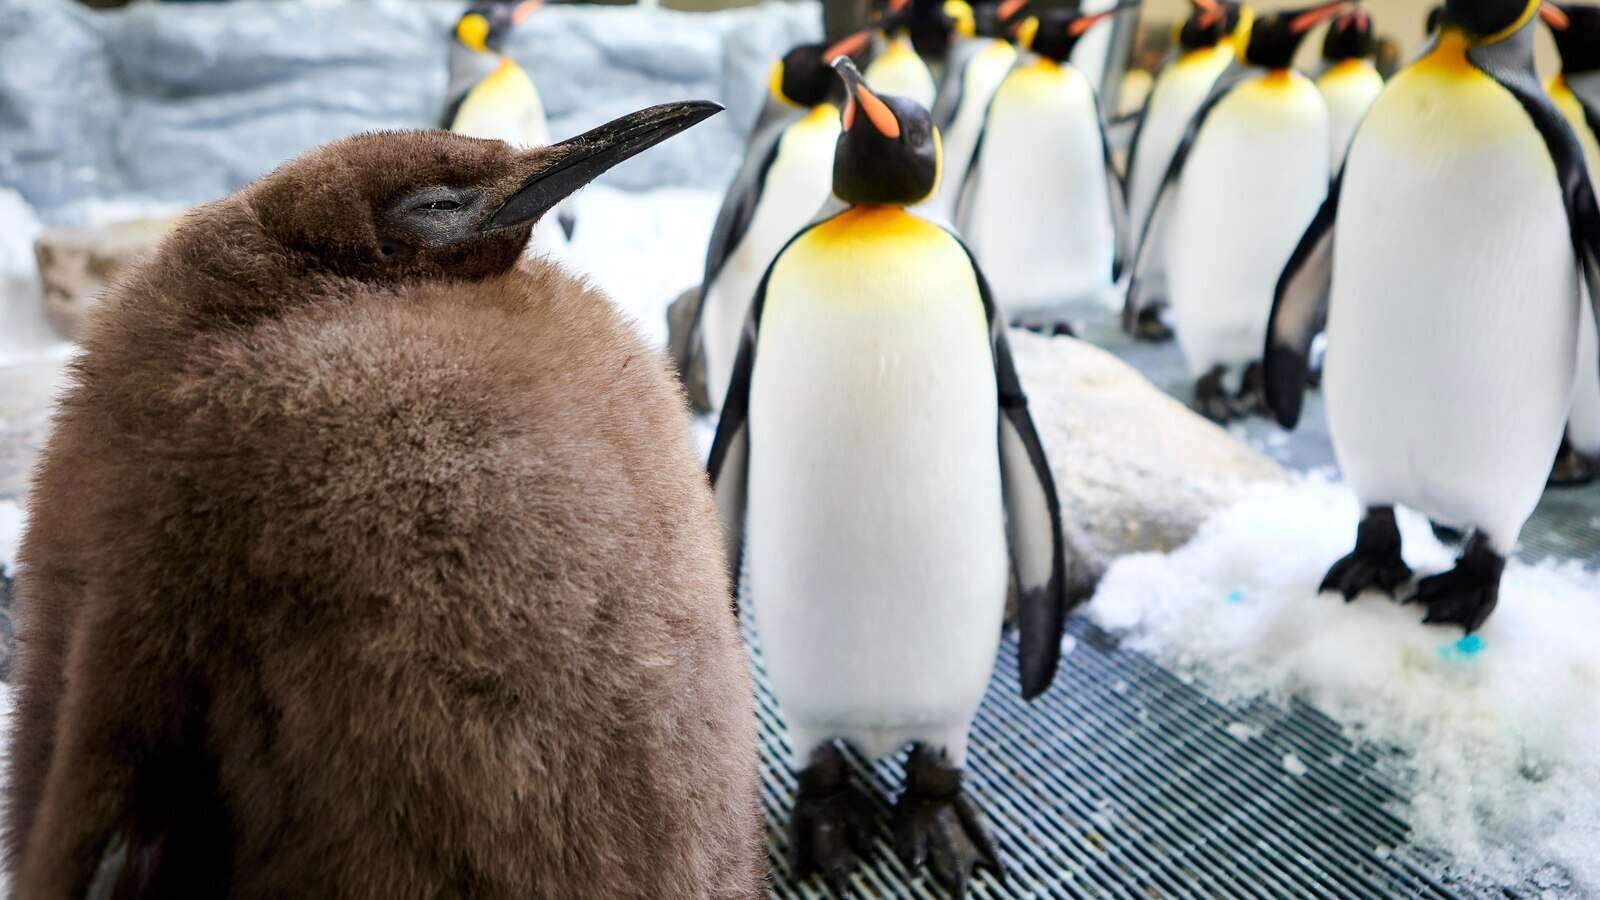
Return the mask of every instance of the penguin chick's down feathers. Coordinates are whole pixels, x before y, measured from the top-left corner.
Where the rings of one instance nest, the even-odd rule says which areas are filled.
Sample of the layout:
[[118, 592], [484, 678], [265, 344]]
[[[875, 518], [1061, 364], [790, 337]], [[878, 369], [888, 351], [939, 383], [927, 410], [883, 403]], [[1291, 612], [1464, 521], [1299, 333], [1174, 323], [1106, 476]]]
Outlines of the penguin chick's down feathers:
[[110, 896], [419, 898], [636, 897], [756, 898], [764, 889], [752, 692], [729, 604], [717, 523], [680, 396], [660, 354], [644, 347], [604, 297], [548, 264], [517, 261], [531, 225], [491, 226], [445, 249], [390, 246], [370, 201], [417, 184], [487, 184], [471, 216], [499, 219], [495, 203], [524, 176], [577, 171], [550, 154], [435, 132], [354, 137], [310, 153], [236, 195], [190, 214], [149, 261], [115, 288], [93, 320], [37, 477], [18, 587], [20, 653], [5, 844], [19, 898], [78, 898], [116, 878]]

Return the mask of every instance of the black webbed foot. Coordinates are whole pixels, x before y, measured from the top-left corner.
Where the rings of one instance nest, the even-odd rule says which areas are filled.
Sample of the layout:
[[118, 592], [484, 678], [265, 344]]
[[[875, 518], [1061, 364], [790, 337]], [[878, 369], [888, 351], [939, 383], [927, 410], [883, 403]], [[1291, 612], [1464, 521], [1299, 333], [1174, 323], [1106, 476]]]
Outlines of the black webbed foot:
[[1441, 543], [1451, 546], [1460, 546], [1466, 539], [1467, 535], [1465, 531], [1430, 519], [1430, 527], [1434, 535]]
[[1173, 339], [1175, 335], [1173, 331], [1163, 319], [1161, 314], [1162, 310], [1158, 307], [1151, 307], [1140, 311], [1133, 326], [1132, 335], [1136, 340], [1153, 343], [1164, 343]]
[[1458, 559], [1455, 569], [1419, 580], [1415, 595], [1406, 601], [1425, 604], [1428, 609], [1424, 624], [1458, 624], [1470, 633], [1481, 627], [1497, 605], [1499, 584], [1507, 560], [1491, 548], [1486, 537], [1480, 532], [1474, 534]]
[[1600, 470], [1600, 461], [1593, 460], [1580, 453], [1569, 441], [1564, 439], [1548, 480], [1549, 487], [1574, 487], [1586, 485], [1594, 481]]
[[1319, 588], [1319, 592], [1337, 591], [1349, 602], [1366, 589], [1377, 589], [1394, 596], [1396, 589], [1410, 579], [1412, 573], [1401, 557], [1401, 539], [1392, 506], [1369, 508], [1358, 528], [1356, 544], [1352, 552], [1339, 560], [1330, 568]]
[[836, 896], [849, 896], [849, 878], [859, 856], [870, 847], [873, 828], [873, 810], [870, 801], [850, 783], [847, 763], [838, 748], [830, 744], [813, 754], [810, 765], [798, 774], [799, 786], [790, 825], [789, 866], [794, 878], [803, 880], [818, 872], [823, 874]]
[[956, 897], [964, 897], [973, 872], [980, 864], [1004, 875], [997, 848], [984, 827], [977, 809], [962, 792], [960, 770], [947, 765], [943, 753], [917, 744], [906, 766], [906, 789], [895, 806], [892, 824], [894, 848], [902, 863], [913, 872], [926, 867]]
[[1224, 370], [1220, 365], [1214, 367], [1203, 376], [1196, 381], [1194, 388], [1194, 404], [1197, 411], [1206, 418], [1218, 424], [1225, 424], [1239, 417], [1240, 413], [1234, 401], [1222, 385]]
[[1236, 396], [1235, 409], [1241, 415], [1271, 415], [1271, 410], [1266, 399], [1264, 366], [1259, 362], [1253, 362], [1247, 366], [1243, 374], [1240, 388]]

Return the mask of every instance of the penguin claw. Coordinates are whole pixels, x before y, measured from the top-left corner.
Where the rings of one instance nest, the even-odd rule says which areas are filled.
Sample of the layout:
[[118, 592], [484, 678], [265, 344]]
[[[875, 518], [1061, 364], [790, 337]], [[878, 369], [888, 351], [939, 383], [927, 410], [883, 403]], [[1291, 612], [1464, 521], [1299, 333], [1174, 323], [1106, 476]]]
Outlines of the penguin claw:
[[850, 875], [859, 856], [871, 846], [874, 816], [871, 802], [849, 782], [843, 759], [835, 748], [830, 747], [819, 753], [812, 764], [800, 774], [800, 785], [791, 819], [788, 860], [790, 871], [796, 879], [803, 880], [820, 872], [836, 897], [850, 897]]
[[1319, 593], [1333, 591], [1340, 593], [1349, 603], [1367, 589], [1377, 589], [1393, 597], [1397, 589], [1411, 578], [1412, 571], [1397, 554], [1364, 552], [1358, 549], [1334, 563], [1319, 586]]
[[1171, 341], [1175, 336], [1174, 332], [1163, 320], [1161, 316], [1161, 310], [1157, 308], [1147, 308], [1139, 312], [1133, 330], [1132, 335], [1136, 340], [1151, 343], [1163, 343]]
[[1497, 605], [1499, 584], [1506, 560], [1491, 549], [1482, 534], [1474, 534], [1452, 570], [1419, 580], [1415, 594], [1405, 602], [1424, 604], [1428, 610], [1423, 624], [1455, 624], [1470, 633], [1482, 626]]
[[903, 865], [912, 872], [925, 868], [956, 897], [964, 897], [976, 867], [983, 866], [1005, 877], [998, 850], [982, 823], [981, 816], [968, 797], [961, 793], [959, 770], [947, 766], [929, 751], [919, 748], [907, 765], [907, 788], [895, 805], [892, 821], [893, 847]]

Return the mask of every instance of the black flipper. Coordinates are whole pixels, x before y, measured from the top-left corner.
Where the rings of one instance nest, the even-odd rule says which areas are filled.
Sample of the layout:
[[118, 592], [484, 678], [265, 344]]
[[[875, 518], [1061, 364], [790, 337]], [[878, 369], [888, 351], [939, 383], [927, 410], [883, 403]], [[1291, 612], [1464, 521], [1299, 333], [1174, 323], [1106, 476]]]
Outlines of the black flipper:
[[712, 231], [698, 299], [682, 351], [683, 357], [675, 360], [679, 372], [687, 372], [692, 358], [700, 346], [699, 336], [707, 293], [729, 257], [747, 232], [763, 191], [768, 173], [776, 158], [781, 139], [788, 126], [798, 120], [795, 113], [768, 109], [764, 111], [748, 144], [745, 158], [723, 201]]
[[1032, 699], [1047, 690], [1059, 666], [1061, 642], [1069, 612], [1088, 595], [1071, 596], [1067, 585], [1064, 536], [1059, 499], [1045, 453], [1031, 417], [1006, 336], [1006, 322], [972, 253], [954, 233], [950, 234], [968, 255], [988, 319], [1000, 408], [999, 445], [1009, 546], [1018, 590], [1019, 658], [1020, 678], [1024, 699]]
[[802, 229], [777, 253], [760, 282], [750, 307], [741, 336], [739, 348], [707, 466], [714, 492], [716, 508], [725, 533], [727, 558], [734, 597], [738, 595], [744, 537], [744, 526], [750, 446], [748, 430], [749, 399], [760, 323], [769, 281], [776, 262], [796, 240], [833, 216], [829, 215]]
[[974, 40], [961, 54], [946, 61], [940, 83], [937, 87], [935, 103], [929, 113], [933, 123], [941, 132], [947, 132], [959, 111], [964, 94], [967, 67], [975, 55], [985, 49], [986, 44]]
[[1103, 157], [1107, 182], [1109, 208], [1112, 220], [1114, 239], [1114, 251], [1112, 273], [1112, 282], [1119, 281], [1127, 265], [1130, 246], [1128, 200], [1125, 181], [1115, 164], [1112, 154], [1112, 147], [1107, 131], [1106, 121], [1096, 95], [1093, 99], [1103, 150]]
[[[1596, 321], [1600, 325], [1600, 211], [1580, 144], [1570, 125], [1541, 87], [1534, 70], [1532, 49], [1533, 31], [1530, 23], [1514, 36], [1495, 44], [1472, 48], [1467, 54], [1469, 61], [1513, 95], [1520, 103], [1540, 133], [1555, 166], [1567, 213], [1575, 257], [1586, 284]], [[1585, 115], [1593, 128], [1595, 117], [1585, 102]]]
[[1324, 326], [1331, 289], [1334, 231], [1343, 178], [1343, 172], [1330, 183], [1328, 195], [1289, 260], [1276, 286], [1263, 357], [1266, 402], [1280, 424], [1287, 429], [1295, 428], [1301, 413], [1310, 367], [1311, 343]]
[[1164, 213], [1169, 195], [1176, 184], [1203, 127], [1212, 112], [1235, 88], [1261, 72], [1259, 68], [1247, 66], [1232, 66], [1213, 83], [1210, 93], [1187, 125], [1184, 134], [1176, 147], [1164, 177], [1153, 198], [1151, 210], [1146, 218], [1143, 231], [1138, 237], [1124, 306], [1123, 323], [1125, 329], [1131, 331], [1138, 318], [1138, 283], [1140, 272], [1146, 258], [1150, 236], [1156, 232], [1157, 221]]

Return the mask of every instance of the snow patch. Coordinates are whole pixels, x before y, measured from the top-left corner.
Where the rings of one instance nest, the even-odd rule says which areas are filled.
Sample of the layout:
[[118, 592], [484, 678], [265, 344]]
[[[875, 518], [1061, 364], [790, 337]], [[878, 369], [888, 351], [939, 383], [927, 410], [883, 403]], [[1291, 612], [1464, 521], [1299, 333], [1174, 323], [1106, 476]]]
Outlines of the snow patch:
[[[1422, 611], [1371, 593], [1348, 605], [1338, 596], [1315, 591], [1327, 568], [1353, 545], [1359, 504], [1344, 487], [1313, 479], [1290, 485], [1262, 485], [1208, 521], [1190, 544], [1168, 555], [1146, 554], [1122, 558], [1113, 565], [1088, 611], [1101, 626], [1127, 633], [1127, 644], [1198, 680], [1220, 702], [1300, 697], [1339, 720], [1359, 739], [1400, 748], [1409, 754], [1395, 776], [1408, 800], [1414, 841], [1441, 850], [1486, 877], [1513, 884], [1560, 865], [1584, 890], [1600, 892], [1600, 697], [1600, 656], [1594, 649], [1600, 630], [1600, 573], [1575, 562], [1507, 565], [1497, 612], [1477, 635], [1464, 639], [1459, 628], [1421, 625]], [[1400, 519], [1407, 561], [1420, 576], [1449, 568], [1453, 554], [1432, 537], [1425, 519], [1402, 511]], [[1302, 775], [1306, 761], [1284, 757], [1285, 771]], [[1246, 740], [1248, 726], [1235, 722], [1228, 733]]]

